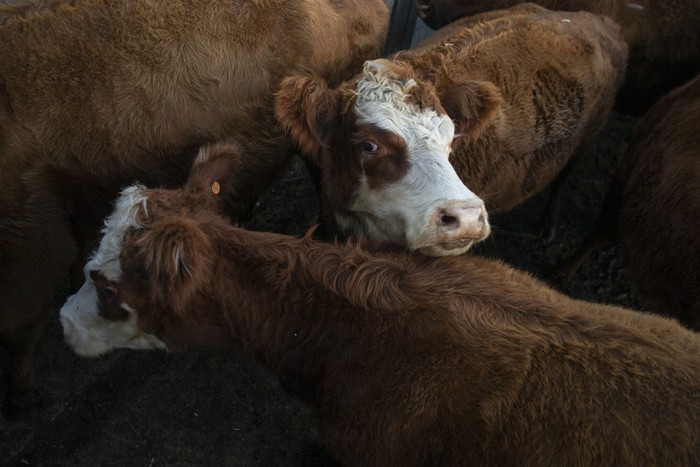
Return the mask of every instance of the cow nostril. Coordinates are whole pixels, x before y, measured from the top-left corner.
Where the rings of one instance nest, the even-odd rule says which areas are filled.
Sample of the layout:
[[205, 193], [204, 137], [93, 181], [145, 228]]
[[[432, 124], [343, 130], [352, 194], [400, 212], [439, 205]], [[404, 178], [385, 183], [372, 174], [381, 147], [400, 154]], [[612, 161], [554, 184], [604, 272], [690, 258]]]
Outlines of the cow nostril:
[[450, 227], [455, 227], [459, 226], [459, 219], [456, 217], [443, 212], [439, 217], [438, 219], [439, 223], [441, 226]]

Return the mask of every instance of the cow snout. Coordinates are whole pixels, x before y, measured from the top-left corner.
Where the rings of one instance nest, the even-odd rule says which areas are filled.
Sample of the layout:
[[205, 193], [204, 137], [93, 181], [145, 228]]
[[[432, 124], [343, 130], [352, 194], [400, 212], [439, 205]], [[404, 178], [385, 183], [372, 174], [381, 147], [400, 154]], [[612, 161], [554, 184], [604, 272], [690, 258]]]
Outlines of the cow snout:
[[450, 239], [457, 240], [481, 240], [487, 236], [489, 232], [489, 228], [486, 211], [482, 202], [476, 205], [466, 204], [440, 208], [437, 211], [435, 218], [435, 224], [443, 239], [449, 241]]
[[461, 202], [454, 202], [436, 209], [432, 217], [432, 233], [417, 250], [422, 253], [430, 256], [459, 255], [465, 252], [476, 243], [485, 239], [490, 233], [490, 227], [487, 212], [481, 199], [472, 199]]

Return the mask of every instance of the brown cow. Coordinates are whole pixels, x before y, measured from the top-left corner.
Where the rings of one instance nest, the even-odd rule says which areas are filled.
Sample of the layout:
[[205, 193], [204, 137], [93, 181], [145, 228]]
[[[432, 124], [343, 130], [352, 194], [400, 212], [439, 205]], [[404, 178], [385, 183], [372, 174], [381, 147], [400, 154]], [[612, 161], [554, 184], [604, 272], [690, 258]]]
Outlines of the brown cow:
[[339, 245], [235, 228], [217, 214], [216, 197], [211, 188], [231, 176], [234, 147], [217, 145], [201, 152], [186, 188], [179, 190], [150, 190], [138, 185], [124, 190], [105, 226], [101, 245], [85, 268], [86, 283], [60, 310], [67, 343], [80, 355], [96, 356], [117, 348], [156, 348], [174, 350], [203, 346], [241, 351], [260, 360], [283, 378], [311, 389], [323, 438], [331, 453], [344, 465], [406, 466], [509, 465], [700, 465], [700, 337], [672, 320], [620, 308], [572, 300], [501, 262], [472, 256], [431, 258], [398, 253], [370, 254], [352, 243]]
[[10, 414], [31, 401], [34, 386], [31, 354], [53, 296], [84, 243], [94, 236], [119, 189], [135, 180], [156, 184], [183, 184], [198, 146], [207, 141], [228, 139], [240, 141], [246, 150], [243, 163], [231, 185], [223, 188], [231, 216], [247, 216], [259, 195], [288, 168], [294, 145], [273, 117], [273, 93], [282, 78], [291, 74], [314, 73], [336, 83], [355, 74], [366, 58], [379, 56], [384, 40], [389, 15], [383, 0], [189, 0], [116, 2], [104, 0], [64, 1], [50, 0], [0, 6], [0, 297], [0, 341], [10, 349], [9, 391], [5, 408]]
[[[627, 76], [618, 98], [619, 110], [640, 114], [646, 110], [662, 95], [691, 78], [700, 71], [700, 3], [696, 0], [543, 0], [533, 0], [533, 2], [553, 10], [586, 11], [611, 17], [619, 24], [629, 46], [630, 53]], [[524, 0], [415, 0], [417, 13], [430, 28], [438, 29], [460, 18], [492, 10], [504, 8], [520, 4]]]
[[700, 134], [696, 127], [700, 121], [700, 75], [690, 82], [670, 93], [653, 106], [638, 124], [627, 152], [612, 180], [595, 228], [588, 235], [578, 250], [558, 266], [558, 273], [565, 277], [571, 277], [591, 252], [609, 242], [619, 233], [621, 248], [626, 258], [628, 272], [636, 284], [641, 296], [650, 310], [674, 317], [696, 331], [700, 331], [700, 225]]
[[[523, 5], [475, 19], [462, 29], [456, 24], [448, 31], [439, 32], [416, 50], [402, 51], [390, 58], [368, 61], [360, 74], [335, 89], [324, 80], [306, 75], [284, 79], [277, 96], [277, 117], [299, 143], [303, 153], [322, 170], [324, 223], [343, 234], [362, 234], [374, 240], [397, 245], [433, 255], [460, 254], [488, 234], [488, 222], [472, 192], [482, 198], [489, 213], [505, 212], [542, 190], [566, 168], [573, 155], [596, 136], [606, 120], [624, 71], [627, 49], [616, 25], [606, 18], [586, 13], [558, 13], [533, 5]], [[555, 192], [547, 223], [553, 226], [558, 196]], [[448, 156], [459, 177], [471, 191], [465, 191], [449, 167]], [[449, 210], [458, 201], [462, 211]]]

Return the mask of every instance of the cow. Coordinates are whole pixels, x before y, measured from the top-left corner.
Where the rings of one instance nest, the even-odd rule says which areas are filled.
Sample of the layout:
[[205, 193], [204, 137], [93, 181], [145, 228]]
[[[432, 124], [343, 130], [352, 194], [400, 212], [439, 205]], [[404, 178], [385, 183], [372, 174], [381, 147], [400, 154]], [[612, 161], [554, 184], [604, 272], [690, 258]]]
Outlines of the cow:
[[326, 447], [342, 465], [698, 465], [700, 461], [700, 336], [665, 318], [621, 308], [574, 300], [545, 286], [542, 282], [501, 262], [472, 255], [436, 258], [397, 252], [370, 252], [355, 242], [333, 243], [237, 228], [221, 215], [217, 187], [234, 175], [241, 148], [218, 144], [202, 149], [184, 188], [169, 190], [134, 185], [123, 190], [105, 224], [100, 245], [84, 269], [86, 284], [61, 307], [60, 316], [66, 342], [79, 356], [96, 357], [117, 348], [182, 350], [203, 347], [243, 352], [274, 370], [282, 380], [308, 388]]
[[611, 181], [595, 226], [587, 235], [577, 250], [557, 265], [552, 272], [561, 279], [571, 278], [590, 253], [619, 237], [619, 242], [629, 273], [646, 308], [652, 311], [674, 317], [695, 331], [700, 331], [700, 266], [697, 259], [700, 255], [700, 192], [700, 137], [695, 126], [700, 120], [700, 74], [691, 81], [669, 93], [656, 103], [638, 123], [626, 152]]
[[[0, 5], [0, 297], [0, 342], [8, 348], [10, 361], [8, 391], [3, 412], [15, 417], [37, 400], [32, 354], [52, 300], [72, 264], [84, 264], [79, 255], [98, 240], [100, 226], [120, 188], [135, 181], [176, 187], [185, 181], [198, 147], [208, 141], [232, 139], [245, 146], [244, 162], [230, 186], [221, 187], [231, 218], [243, 219], [250, 214], [259, 195], [288, 169], [296, 149], [274, 117], [273, 93], [284, 76], [310, 72], [336, 83], [355, 75], [365, 60], [381, 54], [388, 22], [388, 10], [383, 0], [173, 0], [169, 1], [49, 0]], [[78, 288], [83, 278], [79, 265], [73, 281]]]
[[[700, 71], [700, 7], [697, 0], [683, 0], [672, 2], [661, 0], [532, 0], [537, 4], [553, 10], [574, 11], [587, 11], [608, 16], [618, 23], [629, 46], [629, 58], [626, 80], [617, 97], [618, 110], [641, 116], [661, 96], [690, 79]], [[459, 19], [492, 10], [505, 8], [523, 3], [523, 0], [415, 0], [417, 14], [431, 29], [438, 29]]]
[[[553, 183], [551, 204], [545, 211], [546, 238], [553, 236], [560, 188], [574, 155], [593, 140], [606, 121], [626, 64], [626, 46], [617, 26], [607, 18], [586, 13], [557, 13], [532, 4], [492, 13], [462, 29], [458, 23], [426, 40], [417, 49], [366, 62], [361, 73], [337, 87], [315, 76], [292, 76], [283, 80], [276, 97], [276, 117], [298, 143], [304, 156], [321, 171], [322, 221], [331, 236], [360, 235], [377, 242], [431, 255], [459, 255], [489, 235], [488, 215], [508, 211]], [[449, 210], [458, 200], [460, 211]]]

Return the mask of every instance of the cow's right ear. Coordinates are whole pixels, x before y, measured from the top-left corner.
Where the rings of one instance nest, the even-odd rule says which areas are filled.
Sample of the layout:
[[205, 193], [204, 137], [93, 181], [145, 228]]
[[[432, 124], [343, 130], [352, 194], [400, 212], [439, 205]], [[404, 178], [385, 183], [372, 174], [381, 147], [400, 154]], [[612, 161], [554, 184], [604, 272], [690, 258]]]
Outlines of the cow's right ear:
[[177, 312], [184, 312], [194, 293], [210, 279], [212, 264], [211, 256], [212, 248], [208, 237], [196, 220], [184, 217], [169, 217], [157, 221], [138, 233], [134, 246], [151, 281], [150, 289], [152, 297], [157, 303], [168, 304]]
[[278, 120], [286, 131], [292, 136], [306, 157], [310, 158], [313, 163], [320, 167], [321, 149], [327, 136], [334, 131], [337, 125], [339, 98], [338, 91], [330, 89], [324, 81], [306, 76], [292, 76], [283, 80], [276, 94], [275, 114]]

